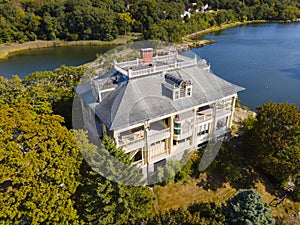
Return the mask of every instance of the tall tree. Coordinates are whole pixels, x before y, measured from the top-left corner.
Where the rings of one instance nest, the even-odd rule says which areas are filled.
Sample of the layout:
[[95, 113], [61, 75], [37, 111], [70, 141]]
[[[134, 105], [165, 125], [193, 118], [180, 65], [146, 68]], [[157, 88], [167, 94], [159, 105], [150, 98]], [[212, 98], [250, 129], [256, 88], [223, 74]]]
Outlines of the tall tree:
[[298, 106], [293, 104], [281, 103], [277, 104], [273, 103], [268, 103], [257, 109], [258, 110], [256, 119], [251, 118], [246, 120], [245, 147], [245, 153], [248, 159], [255, 165], [260, 168], [273, 177], [279, 182], [284, 182], [299, 176], [300, 170], [300, 112]]
[[126, 36], [127, 32], [129, 32], [131, 31], [131, 27], [134, 22], [135, 22], [130, 13], [128, 12], [124, 12], [122, 13], [118, 13], [117, 19], [119, 26], [119, 33], [121, 34], [125, 34]]
[[0, 129], [1, 133], [0, 138], [0, 220], [7, 224], [18, 224], [22, 222], [33, 224], [79, 224], [79, 218], [75, 209], [72, 197], [75, 192], [78, 185], [79, 168], [81, 163], [81, 158], [73, 136], [66, 128], [61, 125], [63, 119], [59, 116], [53, 115], [37, 114], [30, 105], [23, 103], [16, 103], [12, 108], [6, 104], [2, 104], [0, 108]]
[[[113, 140], [108, 137], [104, 137], [102, 141], [103, 148], [99, 149], [94, 145], [87, 142], [85, 132], [79, 131], [76, 135], [79, 147], [84, 157], [89, 163], [89, 165], [84, 163], [81, 170], [83, 179], [81, 183], [84, 184], [77, 190], [77, 196], [78, 202], [77, 206], [81, 216], [85, 221], [86, 223], [97, 224], [130, 224], [148, 215], [148, 212], [152, 205], [152, 197], [149, 191], [146, 187], [138, 186], [128, 186], [111, 181], [110, 179], [118, 180], [119, 179], [124, 179], [124, 174], [126, 174], [125, 179], [136, 181], [141, 178], [138, 167], [130, 166], [132, 160], [129, 155], [124, 152], [122, 148], [117, 148]], [[123, 168], [121, 165], [117, 165], [109, 156], [111, 156], [123, 163]], [[110, 177], [104, 177], [100, 175], [102, 171], [106, 171], [105, 174]], [[120, 170], [124, 173], [119, 174]]]

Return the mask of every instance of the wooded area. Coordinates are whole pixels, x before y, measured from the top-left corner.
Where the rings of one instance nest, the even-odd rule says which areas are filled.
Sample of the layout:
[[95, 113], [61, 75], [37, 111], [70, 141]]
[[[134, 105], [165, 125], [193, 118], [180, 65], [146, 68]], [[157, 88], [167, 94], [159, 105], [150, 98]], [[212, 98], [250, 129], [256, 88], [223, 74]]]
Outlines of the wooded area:
[[[0, 0], [0, 43], [23, 42], [37, 40], [57, 40], [57, 39], [70, 41], [77, 40], [103, 40], [108, 41], [130, 32], [135, 32], [142, 33], [144, 39], [159, 39], [165, 41], [179, 41], [182, 36], [210, 27], [239, 21], [258, 20], [271, 20], [294, 21], [300, 17], [300, 5], [299, 1], [291, 0], [270, 0], [266, 1], [248, 0], [193, 0], [195, 1], [181, 0], [172, 1], [164, 0], [140, 0], [136, 1], [128, 0], [49, 0]], [[192, 17], [186, 16], [182, 19], [180, 14], [189, 9], [192, 14]], [[208, 3], [208, 7], [205, 12], [195, 12], [202, 9], [200, 8]]]

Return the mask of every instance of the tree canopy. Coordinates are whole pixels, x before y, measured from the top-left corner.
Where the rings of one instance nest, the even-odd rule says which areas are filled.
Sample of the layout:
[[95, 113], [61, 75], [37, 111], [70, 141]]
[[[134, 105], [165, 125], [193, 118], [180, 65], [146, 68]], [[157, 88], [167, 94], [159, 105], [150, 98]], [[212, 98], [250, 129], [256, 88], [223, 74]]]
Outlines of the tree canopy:
[[81, 157], [72, 134], [67, 128], [61, 125], [63, 118], [56, 115], [37, 114], [30, 105], [23, 103], [18, 103], [11, 107], [6, 104], [1, 104], [0, 111], [0, 129], [1, 133], [0, 140], [0, 220], [8, 224], [17, 224], [22, 222], [26, 222], [32, 224], [65, 224], [70, 223], [75, 224], [79, 224], [79, 219], [72, 197], [76, 190], [78, 185], [79, 166], [81, 162]]
[[17, 103], [25, 102], [32, 106], [33, 110], [38, 113], [44, 113], [49, 114], [53, 113], [58, 114], [64, 117], [66, 125], [70, 128], [71, 126], [71, 116], [72, 104], [74, 95], [73, 86], [75, 86], [83, 75], [86, 70], [84, 66], [78, 67], [66, 66], [62, 66], [53, 72], [51, 71], [35, 72], [27, 76], [23, 79], [21, 79], [17, 76], [13, 76], [11, 79], [7, 79], [1, 76], [0, 77], [0, 104], [6, 103], [11, 106]]
[[214, 203], [200, 203], [196, 202], [189, 205], [187, 209], [179, 208], [175, 210], [173, 209], [165, 212], [161, 212], [157, 215], [152, 218], [146, 220], [146, 222], [143, 222], [139, 224], [156, 225], [178, 225], [176, 224], [185, 225], [220, 225], [224, 224], [225, 220], [221, 207], [218, 206]]
[[[157, 0], [140, 0], [136, 1], [126, 0], [116, 0], [118, 1], [106, 0], [102, 1], [96, 0], [52, 0], [48, 1], [38, 0], [19, 0], [3, 1], [0, 1], [0, 43], [18, 42], [31, 41], [39, 39], [46, 40], [100, 40], [109, 41], [114, 39], [129, 32], [137, 32], [142, 33], [144, 39], [160, 39], [164, 41], [179, 41], [182, 36], [197, 31], [213, 26], [239, 21], [263, 19], [268, 20], [276, 20], [293, 21], [300, 17], [300, 3], [296, 0], [269, 0], [264, 2], [253, 0], [220, 0], [194, 1], [181, 0], [173, 1], [165, 0], [161, 1]], [[193, 16], [181, 18], [184, 11], [189, 9]], [[201, 9], [207, 2], [208, 8], [206, 12], [201, 12]]]
[[254, 165], [260, 168], [279, 182], [285, 182], [292, 178], [293, 180], [300, 175], [300, 112], [298, 106], [293, 104], [283, 103], [276, 104], [274, 103], [267, 103], [258, 109], [256, 118], [250, 118], [245, 121], [246, 126], [245, 143], [245, 153], [246, 155]]

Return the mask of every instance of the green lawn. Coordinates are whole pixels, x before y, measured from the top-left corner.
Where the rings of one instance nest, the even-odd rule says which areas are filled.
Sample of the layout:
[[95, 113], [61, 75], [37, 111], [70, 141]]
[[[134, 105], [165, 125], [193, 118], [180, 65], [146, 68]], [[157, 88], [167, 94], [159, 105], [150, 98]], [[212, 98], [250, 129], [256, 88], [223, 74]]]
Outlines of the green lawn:
[[158, 204], [159, 209], [163, 211], [180, 207], [186, 208], [189, 204], [195, 202], [195, 201], [200, 202], [215, 202], [216, 204], [220, 204], [228, 198], [236, 193], [236, 190], [226, 183], [220, 188], [215, 191], [213, 190], [206, 190], [197, 183], [201, 182], [201, 178], [197, 179], [191, 178], [188, 184], [185, 184], [181, 182], [175, 183], [171, 183], [163, 187], [161, 186], [155, 186], [154, 191], [157, 196]]
[[[180, 207], [185, 208], [190, 204], [194, 202], [214, 202], [219, 205], [225, 202], [225, 200], [234, 195], [237, 191], [235, 188], [231, 187], [229, 183], [223, 183], [222, 186], [214, 190], [204, 188], [204, 186], [198, 184], [201, 180], [205, 179], [206, 174], [202, 174], [199, 179], [191, 178], [188, 184], [185, 184], [181, 182], [175, 183], [171, 183], [163, 187], [158, 185], [154, 187], [154, 192], [157, 198], [157, 208], [162, 211], [166, 211], [170, 209], [176, 209]], [[286, 216], [288, 211], [290, 214], [291, 212], [298, 213], [300, 210], [300, 203], [295, 203], [288, 199], [285, 199], [284, 202], [277, 207], [271, 207], [273, 216]], [[267, 191], [268, 189], [271, 193], [274, 188], [271, 184], [267, 184], [260, 181], [256, 181], [255, 187], [262, 196], [265, 203], [269, 203], [276, 197], [273, 195]]]

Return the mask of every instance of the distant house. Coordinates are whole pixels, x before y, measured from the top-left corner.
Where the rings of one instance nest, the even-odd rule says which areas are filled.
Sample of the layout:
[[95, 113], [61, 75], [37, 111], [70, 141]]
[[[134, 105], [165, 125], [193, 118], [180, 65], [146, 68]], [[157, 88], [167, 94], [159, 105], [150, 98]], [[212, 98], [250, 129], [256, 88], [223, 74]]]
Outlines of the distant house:
[[206, 9], [207, 11], [208, 5], [207, 3], [206, 5], [202, 6], [201, 11], [202, 12], [204, 12]]
[[[208, 9], [208, 4], [205, 4], [205, 5], [200, 8], [202, 9], [195, 8], [196, 6], [197, 8], [197, 3], [192, 3], [193, 8], [194, 8], [196, 9], [194, 9], [196, 13], [201, 12], [203, 13], [204, 12]], [[185, 13], [181, 14], [181, 18], [185, 18], [187, 16], [189, 19], [192, 15], [192, 12], [191, 14], [192, 9], [191, 8], [187, 8], [189, 9], [183, 12]]]
[[[106, 134], [114, 138], [115, 142], [119, 146], [134, 159], [134, 163], [141, 167], [142, 171], [146, 174], [146, 166], [153, 173], [157, 164], [171, 157], [180, 158], [185, 150], [195, 150], [213, 138], [223, 139], [229, 135], [238, 92], [244, 89], [243, 88], [226, 81], [210, 72], [209, 67], [204, 59], [186, 57], [175, 51], [162, 56], [154, 55], [152, 48], [141, 49], [141, 58], [131, 61], [120, 62], [114, 61], [114, 70], [102, 76], [96, 77], [89, 82], [76, 87], [76, 91], [80, 97], [83, 110], [85, 128], [89, 131], [90, 137], [101, 137]], [[91, 118], [95, 114], [95, 121]]]
[[187, 16], [189, 19], [191, 16], [191, 12], [190, 14], [191, 9], [188, 9], [188, 11], [184, 11], [184, 12], [185, 13], [181, 14], [181, 18], [185, 18]]

